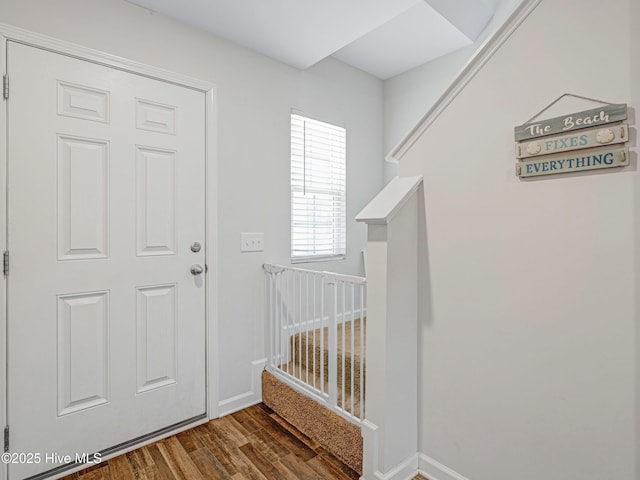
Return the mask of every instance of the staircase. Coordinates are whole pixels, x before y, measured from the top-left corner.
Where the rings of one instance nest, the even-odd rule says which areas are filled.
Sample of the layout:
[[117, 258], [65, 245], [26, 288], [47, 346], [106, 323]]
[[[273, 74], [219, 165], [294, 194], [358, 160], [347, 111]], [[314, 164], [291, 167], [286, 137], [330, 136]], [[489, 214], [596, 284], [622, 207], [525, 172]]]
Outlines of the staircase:
[[[361, 350], [362, 323], [366, 326], [366, 316], [363, 322], [359, 319], [343, 322], [337, 326], [337, 405], [357, 418], [361, 418], [360, 408], [364, 398], [364, 377], [366, 370], [364, 359], [364, 354]], [[292, 335], [290, 341], [292, 356], [292, 361], [280, 367], [289, 372], [296, 378], [319, 389], [322, 381], [323, 391], [329, 391], [329, 334], [328, 327], [307, 332], [302, 335]]]
[[264, 265], [267, 276], [267, 307], [270, 324], [269, 362], [263, 376], [263, 402], [306, 435], [317, 442], [357, 472], [362, 473], [362, 442], [361, 423], [364, 416], [364, 404], [366, 305], [366, 282], [364, 278], [271, 265]]

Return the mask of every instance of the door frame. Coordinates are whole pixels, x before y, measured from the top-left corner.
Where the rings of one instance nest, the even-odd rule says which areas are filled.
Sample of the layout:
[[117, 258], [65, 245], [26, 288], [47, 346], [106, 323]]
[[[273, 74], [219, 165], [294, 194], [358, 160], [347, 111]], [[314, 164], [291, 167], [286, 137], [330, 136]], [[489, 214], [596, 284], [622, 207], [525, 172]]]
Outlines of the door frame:
[[[218, 281], [217, 162], [217, 96], [215, 84], [106, 53], [0, 22], [0, 68], [3, 76], [7, 74], [7, 42], [12, 41], [135, 74], [193, 89], [205, 93], [205, 167], [206, 171], [205, 202], [206, 219], [205, 232], [205, 262], [208, 267], [207, 287], [205, 293], [206, 310], [205, 315], [206, 341], [205, 354], [207, 419], [162, 434], [102, 458], [106, 459], [171, 435], [218, 416], [218, 310]], [[1, 98], [0, 119], [0, 144], [6, 148], [0, 148], [0, 254], [7, 250], [7, 164], [8, 160], [7, 115], [8, 101]], [[7, 278], [0, 273], [0, 433], [7, 424]], [[7, 479], [7, 466], [0, 466], [0, 480]], [[0, 452], [2, 446], [0, 434]]]

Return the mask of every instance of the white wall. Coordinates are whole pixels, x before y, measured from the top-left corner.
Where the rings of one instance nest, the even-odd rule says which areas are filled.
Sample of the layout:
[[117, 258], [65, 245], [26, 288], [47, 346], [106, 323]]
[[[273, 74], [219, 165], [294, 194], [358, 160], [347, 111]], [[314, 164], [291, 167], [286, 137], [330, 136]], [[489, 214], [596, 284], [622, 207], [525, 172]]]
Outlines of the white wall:
[[452, 82], [456, 75], [478, 47], [474, 44], [438, 58], [413, 69], [384, 81], [384, 153], [388, 153], [423, 116]]
[[[420, 120], [450, 85], [456, 76], [485, 40], [497, 29], [501, 26], [520, 0], [492, 0], [491, 3], [495, 13], [492, 19], [478, 38], [473, 44], [415, 68], [397, 76], [384, 81], [384, 121], [383, 146], [385, 154], [389, 153]], [[385, 162], [385, 184], [397, 174], [397, 164]]]
[[[638, 480], [639, 422], [638, 286], [640, 269], [640, 179], [638, 168], [636, 113], [640, 105], [640, 36], [636, 24], [640, 16], [638, 0], [544, 0], [400, 161], [401, 176], [424, 175], [425, 200], [420, 277], [421, 305], [420, 452], [471, 480], [570, 480], [597, 479]], [[623, 169], [578, 174], [558, 175], [523, 182], [515, 176], [513, 129], [565, 92], [630, 105], [632, 165]], [[423, 464], [442, 470], [425, 456]], [[445, 473], [437, 478], [453, 479]]]
[[[347, 215], [350, 220], [382, 186], [382, 83], [373, 77], [333, 59], [328, 59], [303, 72], [120, 0], [0, 0], [0, 21], [102, 51], [213, 82], [217, 85], [218, 112], [218, 144], [219, 262], [217, 266], [220, 282], [218, 297], [220, 361], [219, 398], [227, 408], [238, 407], [251, 389], [251, 362], [264, 356], [263, 341], [264, 318], [262, 262], [287, 263], [289, 259], [289, 117], [291, 107], [325, 121], [339, 123], [347, 127]], [[315, 264], [316, 268], [355, 274], [362, 272], [361, 250], [366, 242], [366, 228], [351, 221], [348, 225], [347, 261]], [[240, 231], [265, 232], [266, 250], [262, 253], [240, 254]]]

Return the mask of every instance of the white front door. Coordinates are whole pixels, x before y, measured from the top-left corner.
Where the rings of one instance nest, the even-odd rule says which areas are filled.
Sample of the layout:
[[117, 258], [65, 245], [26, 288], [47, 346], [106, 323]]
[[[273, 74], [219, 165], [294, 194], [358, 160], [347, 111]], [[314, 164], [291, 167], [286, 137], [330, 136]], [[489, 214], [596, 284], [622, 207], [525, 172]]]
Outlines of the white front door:
[[[7, 57], [11, 90], [8, 105], [8, 247], [11, 262], [8, 280], [8, 421], [10, 428], [10, 452], [40, 454], [40, 462], [9, 466], [10, 479], [25, 478], [54, 468], [79, 454], [98, 452], [205, 414], [205, 273], [197, 273], [205, 258], [205, 96], [202, 92], [9, 41]], [[199, 251], [191, 246], [195, 241], [203, 245]]]

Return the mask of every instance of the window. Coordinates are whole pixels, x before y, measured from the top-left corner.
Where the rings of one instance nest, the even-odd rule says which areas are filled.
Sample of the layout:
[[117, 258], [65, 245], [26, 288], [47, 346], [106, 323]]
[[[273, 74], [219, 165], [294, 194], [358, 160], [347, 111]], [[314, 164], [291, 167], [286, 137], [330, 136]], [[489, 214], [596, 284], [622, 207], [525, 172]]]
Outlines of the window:
[[344, 258], [346, 254], [346, 201], [345, 197], [346, 151], [346, 132], [344, 128], [304, 117], [296, 114], [291, 114], [291, 254], [292, 262], [300, 262]]

